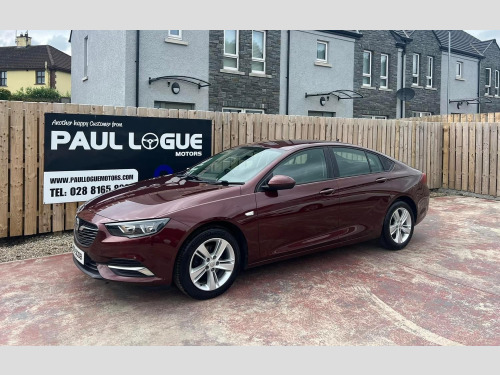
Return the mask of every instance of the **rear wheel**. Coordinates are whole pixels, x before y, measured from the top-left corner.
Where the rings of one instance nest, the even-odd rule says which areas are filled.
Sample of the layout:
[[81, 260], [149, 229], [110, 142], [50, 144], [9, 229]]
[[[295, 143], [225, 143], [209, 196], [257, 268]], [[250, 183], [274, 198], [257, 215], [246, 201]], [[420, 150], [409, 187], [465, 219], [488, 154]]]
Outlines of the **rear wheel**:
[[240, 264], [240, 252], [238, 244], [234, 237], [227, 230], [220, 228], [212, 228], [204, 231], [196, 235], [183, 246], [176, 262], [174, 277], [174, 281], [178, 288], [186, 294], [193, 298], [202, 300], [205, 299], [213, 298], [225, 292], [231, 285], [237, 276]]
[[391, 250], [399, 250], [404, 248], [409, 242], [412, 236], [414, 228], [414, 217], [413, 212], [409, 205], [402, 201], [396, 201], [389, 209], [384, 220], [384, 223], [381, 238], [381, 242], [384, 247]]

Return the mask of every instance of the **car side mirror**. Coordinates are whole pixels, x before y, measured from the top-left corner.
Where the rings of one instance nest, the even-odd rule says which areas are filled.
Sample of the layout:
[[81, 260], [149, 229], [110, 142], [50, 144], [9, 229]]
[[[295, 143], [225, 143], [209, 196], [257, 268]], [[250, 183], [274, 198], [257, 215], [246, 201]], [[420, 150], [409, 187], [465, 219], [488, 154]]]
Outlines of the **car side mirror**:
[[267, 189], [270, 190], [275, 190], [273, 191], [281, 190], [290, 189], [294, 187], [296, 183], [294, 179], [288, 176], [282, 175], [277, 175], [272, 177], [269, 181], [267, 185]]

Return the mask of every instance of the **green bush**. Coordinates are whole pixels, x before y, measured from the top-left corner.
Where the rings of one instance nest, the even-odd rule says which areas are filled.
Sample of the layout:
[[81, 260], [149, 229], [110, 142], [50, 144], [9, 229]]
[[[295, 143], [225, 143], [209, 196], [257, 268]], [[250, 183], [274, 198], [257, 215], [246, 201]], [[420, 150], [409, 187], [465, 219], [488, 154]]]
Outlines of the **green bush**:
[[6, 89], [0, 88], [0, 100], [10, 100], [11, 96], [11, 92], [10, 91]]
[[11, 96], [10, 100], [24, 101], [41, 102], [59, 102], [61, 97], [60, 93], [56, 89], [45, 87], [40, 87], [36, 88], [28, 87], [26, 91], [22, 88], [13, 94]]

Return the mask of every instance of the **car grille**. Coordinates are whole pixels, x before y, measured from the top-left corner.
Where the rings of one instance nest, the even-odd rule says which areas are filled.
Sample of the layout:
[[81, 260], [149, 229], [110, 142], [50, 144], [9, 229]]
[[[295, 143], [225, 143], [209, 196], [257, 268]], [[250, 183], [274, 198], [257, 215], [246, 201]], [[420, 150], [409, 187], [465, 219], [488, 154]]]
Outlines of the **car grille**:
[[88, 222], [82, 219], [77, 217], [75, 222], [74, 235], [78, 243], [83, 246], [87, 247], [91, 246], [96, 237], [98, 231], [98, 227], [94, 224]]
[[94, 261], [86, 254], [84, 267], [88, 269], [90, 271], [98, 273], [97, 263]]

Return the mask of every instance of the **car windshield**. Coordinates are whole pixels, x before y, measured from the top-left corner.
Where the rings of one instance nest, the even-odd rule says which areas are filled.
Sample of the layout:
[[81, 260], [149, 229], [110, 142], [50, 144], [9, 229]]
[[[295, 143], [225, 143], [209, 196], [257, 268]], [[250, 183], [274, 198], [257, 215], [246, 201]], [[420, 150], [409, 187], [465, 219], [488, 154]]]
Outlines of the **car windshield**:
[[245, 146], [224, 151], [192, 167], [185, 176], [209, 182], [222, 182], [226, 183], [242, 184], [248, 181], [256, 175], [283, 153], [283, 151], [276, 149], [272, 149], [254, 146]]

